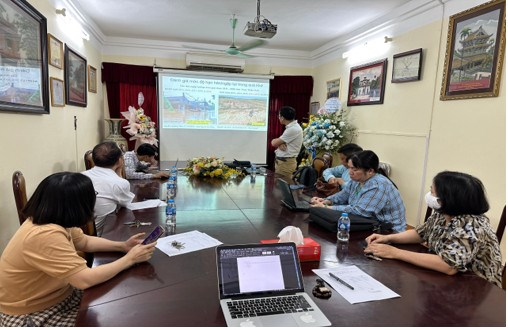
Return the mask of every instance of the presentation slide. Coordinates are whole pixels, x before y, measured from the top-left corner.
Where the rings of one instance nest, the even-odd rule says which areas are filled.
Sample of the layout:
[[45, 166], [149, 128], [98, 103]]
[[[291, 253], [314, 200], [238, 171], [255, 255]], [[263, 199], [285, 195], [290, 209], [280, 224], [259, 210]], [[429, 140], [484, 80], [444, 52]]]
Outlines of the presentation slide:
[[248, 160], [255, 163], [266, 164], [266, 155], [269, 94], [269, 78], [265, 76], [258, 76], [235, 74], [186, 71], [171, 70], [158, 73], [158, 93], [160, 148], [160, 159], [164, 161], [185, 160], [196, 157], [207, 156], [223, 157], [225, 161], [240, 160]]
[[203, 129], [248, 130], [267, 131], [267, 115], [269, 88], [268, 82], [221, 80], [223, 79], [195, 78], [168, 76], [162, 76], [162, 102], [160, 106], [162, 113], [162, 128]]

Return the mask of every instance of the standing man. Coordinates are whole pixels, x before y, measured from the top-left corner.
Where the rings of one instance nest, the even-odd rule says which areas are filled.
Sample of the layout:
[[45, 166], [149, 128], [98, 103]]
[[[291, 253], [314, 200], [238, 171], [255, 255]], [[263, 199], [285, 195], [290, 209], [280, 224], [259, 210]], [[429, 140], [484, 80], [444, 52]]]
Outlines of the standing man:
[[296, 158], [300, 151], [303, 140], [303, 133], [302, 129], [295, 118], [296, 114], [295, 109], [289, 106], [283, 106], [279, 111], [279, 115], [278, 117], [281, 124], [286, 126], [282, 135], [278, 138], [273, 139], [271, 142], [272, 146], [277, 148], [275, 151], [275, 173], [279, 175], [290, 184], [292, 181], [292, 173], [296, 170], [297, 166]]
[[120, 207], [124, 207], [131, 203], [135, 195], [130, 190], [130, 184], [126, 179], [122, 178], [120, 173], [124, 166], [123, 153], [116, 143], [111, 141], [106, 141], [95, 146], [92, 152], [92, 156], [95, 166], [82, 173], [91, 179], [96, 193], [96, 201], [94, 209], [95, 222], [98, 236], [102, 236], [106, 216], [111, 213], [116, 211]]

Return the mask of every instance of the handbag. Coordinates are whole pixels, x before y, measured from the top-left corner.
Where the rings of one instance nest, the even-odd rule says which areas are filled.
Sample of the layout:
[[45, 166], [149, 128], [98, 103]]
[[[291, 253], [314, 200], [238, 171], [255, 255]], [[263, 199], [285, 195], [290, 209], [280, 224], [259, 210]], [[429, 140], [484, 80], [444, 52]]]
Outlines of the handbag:
[[332, 184], [318, 180], [316, 183], [316, 191], [320, 194], [321, 194], [325, 196], [329, 196], [334, 194], [340, 191], [340, 189], [338, 185], [334, 184]]

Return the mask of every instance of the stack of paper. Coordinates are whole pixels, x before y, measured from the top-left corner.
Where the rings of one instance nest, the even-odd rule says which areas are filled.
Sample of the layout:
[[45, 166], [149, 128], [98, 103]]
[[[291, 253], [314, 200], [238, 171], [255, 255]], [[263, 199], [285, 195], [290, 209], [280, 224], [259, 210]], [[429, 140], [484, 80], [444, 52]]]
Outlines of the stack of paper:
[[159, 239], [157, 243], [156, 247], [169, 256], [174, 256], [204, 249], [217, 246], [223, 243], [214, 238], [204, 233], [195, 230], [189, 232], [167, 236]]

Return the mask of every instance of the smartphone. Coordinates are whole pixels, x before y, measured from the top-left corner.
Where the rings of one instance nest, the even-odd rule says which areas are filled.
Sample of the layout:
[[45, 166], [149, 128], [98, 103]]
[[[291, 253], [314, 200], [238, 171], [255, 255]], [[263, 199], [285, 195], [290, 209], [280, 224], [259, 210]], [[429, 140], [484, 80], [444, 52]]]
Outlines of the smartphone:
[[159, 225], [146, 237], [142, 243], [144, 245], [152, 243], [156, 241], [157, 241], [158, 238], [163, 235], [165, 231], [163, 227]]

